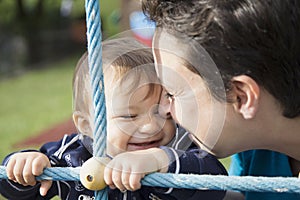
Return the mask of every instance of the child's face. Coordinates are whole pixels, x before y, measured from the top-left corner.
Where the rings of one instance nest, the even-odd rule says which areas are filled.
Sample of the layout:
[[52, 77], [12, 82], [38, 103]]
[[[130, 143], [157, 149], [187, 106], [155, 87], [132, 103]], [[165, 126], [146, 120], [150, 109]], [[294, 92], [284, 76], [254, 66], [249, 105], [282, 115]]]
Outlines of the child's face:
[[106, 87], [107, 125], [107, 140], [108, 138], [107, 152], [110, 156], [114, 156], [122, 152], [126, 151], [141, 150], [160, 146], [168, 144], [171, 141], [175, 134], [176, 130], [174, 121], [170, 118], [162, 118], [158, 113], [158, 106], [162, 89], [160, 85], [157, 84], [153, 85], [153, 90], [149, 92], [151, 85], [146, 83], [141, 85], [136, 89], [129, 93], [125, 82], [121, 86], [117, 86], [113, 88], [109, 87], [106, 83]]

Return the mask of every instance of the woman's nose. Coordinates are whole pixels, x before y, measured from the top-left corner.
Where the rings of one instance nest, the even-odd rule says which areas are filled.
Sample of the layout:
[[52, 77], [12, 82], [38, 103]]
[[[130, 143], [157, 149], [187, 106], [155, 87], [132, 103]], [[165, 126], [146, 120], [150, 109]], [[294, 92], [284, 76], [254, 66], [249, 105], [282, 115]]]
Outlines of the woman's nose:
[[165, 119], [167, 119], [171, 117], [171, 104], [170, 100], [161, 100], [158, 108], [158, 112], [161, 117]]
[[171, 111], [170, 109], [171, 105], [169, 104], [167, 105], [160, 105], [158, 110], [159, 114], [162, 118], [166, 119], [171, 117]]

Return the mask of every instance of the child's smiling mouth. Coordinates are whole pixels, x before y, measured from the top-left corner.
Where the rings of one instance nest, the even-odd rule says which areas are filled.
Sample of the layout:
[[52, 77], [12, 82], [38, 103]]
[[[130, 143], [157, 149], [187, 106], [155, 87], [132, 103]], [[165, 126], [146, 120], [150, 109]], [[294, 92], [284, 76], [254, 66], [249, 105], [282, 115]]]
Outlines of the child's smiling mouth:
[[141, 150], [150, 148], [159, 147], [160, 145], [160, 141], [162, 140], [153, 140], [155, 141], [145, 142], [140, 142], [132, 143], [128, 143], [127, 150], [130, 151], [137, 150]]

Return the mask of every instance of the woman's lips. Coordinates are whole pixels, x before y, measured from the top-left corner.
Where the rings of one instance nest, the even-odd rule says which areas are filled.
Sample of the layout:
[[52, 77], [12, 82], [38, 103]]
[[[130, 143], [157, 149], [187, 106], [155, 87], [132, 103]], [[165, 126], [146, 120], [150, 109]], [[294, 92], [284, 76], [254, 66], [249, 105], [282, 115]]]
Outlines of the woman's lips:
[[128, 144], [128, 151], [139, 150], [147, 149], [157, 147], [159, 147], [160, 141], [161, 140], [155, 140], [157, 141], [145, 142], [129, 143]]

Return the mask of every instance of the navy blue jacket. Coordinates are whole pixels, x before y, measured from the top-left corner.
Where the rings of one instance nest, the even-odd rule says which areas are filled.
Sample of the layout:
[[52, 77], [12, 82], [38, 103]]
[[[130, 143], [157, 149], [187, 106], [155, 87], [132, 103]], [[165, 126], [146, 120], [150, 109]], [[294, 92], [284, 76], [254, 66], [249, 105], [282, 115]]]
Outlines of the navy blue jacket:
[[[79, 182], [53, 181], [52, 186], [45, 197], [40, 196], [39, 191], [40, 183], [38, 183], [34, 186], [23, 186], [8, 180], [0, 180], [0, 193], [5, 197], [12, 200], [31, 200], [50, 199], [55, 196], [59, 196], [63, 200], [94, 200], [94, 192], [87, 189]], [[92, 156], [92, 139], [86, 136], [79, 134], [71, 134], [73, 135], [66, 136], [61, 140], [57, 142], [51, 142], [47, 143], [41, 147], [40, 151], [49, 157], [52, 167], [77, 167], [81, 165]], [[222, 165], [214, 156], [210, 155], [194, 146], [184, 151], [182, 150], [177, 150], [171, 147], [162, 147], [173, 161], [169, 167], [169, 172], [174, 173], [212, 174], [217, 174], [228, 175], [225, 169]], [[184, 189], [166, 188], [162, 188], [142, 186], [141, 189], [133, 192], [129, 191], [123, 193], [116, 189], [113, 190], [109, 189], [109, 200], [184, 200], [193, 200], [206, 199], [213, 200], [222, 199], [225, 195], [225, 191], [205, 191]], [[6, 165], [11, 154], [4, 159], [3, 164]]]

